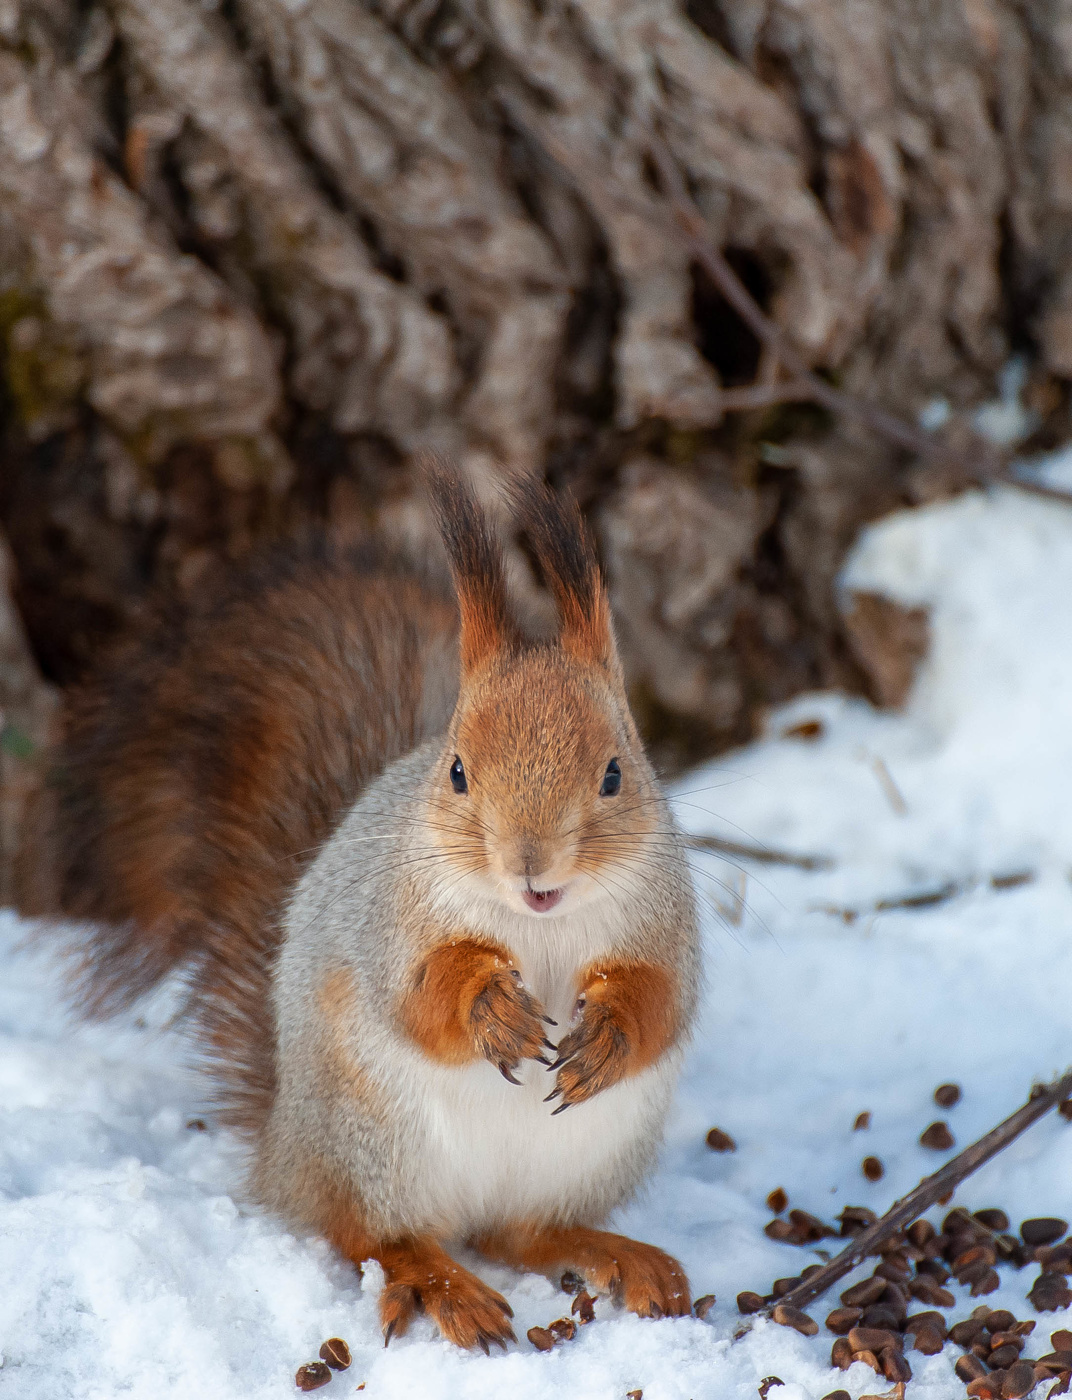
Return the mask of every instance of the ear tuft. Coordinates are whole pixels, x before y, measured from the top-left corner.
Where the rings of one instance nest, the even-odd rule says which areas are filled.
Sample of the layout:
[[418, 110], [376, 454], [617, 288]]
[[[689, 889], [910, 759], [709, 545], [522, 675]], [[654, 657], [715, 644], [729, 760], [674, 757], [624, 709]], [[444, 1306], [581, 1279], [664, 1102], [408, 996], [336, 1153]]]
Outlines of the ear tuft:
[[427, 450], [420, 453], [419, 468], [449, 560], [461, 616], [460, 650], [463, 673], [471, 672], [496, 653], [515, 648], [519, 638], [508, 608], [502, 551], [485, 514], [456, 469], [437, 454]]
[[564, 649], [580, 659], [616, 670], [618, 666], [607, 593], [592, 542], [573, 496], [553, 491], [541, 482], [529, 480], [514, 485], [513, 493], [518, 509], [519, 519], [531, 543], [557, 607], [560, 621], [560, 641]]

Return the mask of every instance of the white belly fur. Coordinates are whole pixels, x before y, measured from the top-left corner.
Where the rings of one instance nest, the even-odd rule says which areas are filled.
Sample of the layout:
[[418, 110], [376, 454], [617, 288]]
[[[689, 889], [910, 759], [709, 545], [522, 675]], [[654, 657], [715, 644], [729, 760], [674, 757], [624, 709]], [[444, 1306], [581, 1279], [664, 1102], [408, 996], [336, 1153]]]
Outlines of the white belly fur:
[[418, 1215], [434, 1225], [444, 1237], [459, 1239], [499, 1222], [552, 1218], [578, 1199], [578, 1186], [590, 1182], [597, 1193], [615, 1201], [632, 1188], [653, 1137], [657, 1135], [670, 1095], [674, 1064], [661, 1064], [553, 1117], [554, 1103], [543, 1102], [556, 1077], [531, 1061], [516, 1072], [522, 1086], [511, 1085], [487, 1062], [460, 1068], [425, 1065], [418, 1094], [422, 1149], [413, 1165], [411, 1200]]

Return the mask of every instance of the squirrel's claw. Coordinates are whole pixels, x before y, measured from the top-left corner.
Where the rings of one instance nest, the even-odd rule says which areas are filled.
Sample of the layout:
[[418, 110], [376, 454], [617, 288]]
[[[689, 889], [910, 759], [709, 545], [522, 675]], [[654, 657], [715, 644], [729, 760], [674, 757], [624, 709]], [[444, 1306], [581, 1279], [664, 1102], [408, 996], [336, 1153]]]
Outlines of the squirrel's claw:
[[504, 1061], [500, 1061], [498, 1067], [503, 1077], [512, 1084], [520, 1086], [522, 1082], [516, 1078], [508, 1065]]
[[545, 1023], [553, 1027], [558, 1027], [558, 1022], [544, 1013], [541, 1018]]
[[572, 1106], [571, 1101], [566, 1101], [553, 1110], [551, 1116], [555, 1116], [566, 1110], [568, 1108]]
[[[516, 1336], [512, 1328], [507, 1328], [506, 1335], [494, 1335], [490, 1333], [481, 1333], [477, 1339], [477, 1343], [481, 1348], [486, 1356], [490, 1356], [490, 1349], [489, 1344], [498, 1344], [504, 1353], [508, 1352], [510, 1341], [516, 1342]], [[513, 1316], [512, 1310], [507, 1308], [508, 1316]]]
[[543, 1102], [550, 1102], [561, 1094], [561, 1088], [555, 1087], [543, 1100]]
[[558, 1047], [547, 1039], [546, 1037], [543, 1037], [541, 1042], [544, 1048], [554, 1051], [557, 1053]]
[[545, 1056], [539, 1055], [534, 1055], [532, 1058], [537, 1062], [542, 1064], [550, 1069], [551, 1063]]
[[388, 1346], [396, 1327], [396, 1320], [392, 1319], [387, 1325], [384, 1331], [384, 1348], [386, 1349]]

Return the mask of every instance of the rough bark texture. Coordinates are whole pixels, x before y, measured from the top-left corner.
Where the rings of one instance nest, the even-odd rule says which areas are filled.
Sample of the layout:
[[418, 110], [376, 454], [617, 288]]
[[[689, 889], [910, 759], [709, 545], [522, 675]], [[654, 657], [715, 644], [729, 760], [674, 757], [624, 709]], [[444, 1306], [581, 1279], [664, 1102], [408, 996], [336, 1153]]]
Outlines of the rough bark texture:
[[[1072, 356], [1072, 0], [376, 0], [0, 0], [0, 333], [3, 454], [0, 515], [14, 558], [12, 593], [35, 663], [50, 683], [68, 685], [157, 592], [183, 591], [208, 565], [318, 527], [351, 537], [376, 531], [418, 554], [435, 547], [410, 465], [415, 448], [432, 443], [455, 454], [490, 501], [500, 478], [533, 471], [574, 488], [590, 516], [608, 569], [634, 698], [663, 761], [673, 762], [747, 736], [765, 707], [806, 686], [848, 684], [883, 702], [902, 696], [923, 622], [899, 629], [899, 661], [879, 656], [888, 629], [858, 605], [846, 625], [835, 596], [834, 574], [860, 522], [949, 484], [876, 436], [800, 403], [726, 416], [725, 388], [775, 380], [780, 370], [693, 261], [651, 155], [653, 139], [676, 165], [717, 246], [802, 357], [845, 389], [913, 419], [936, 396], [949, 401], [954, 439], [1013, 350], [1031, 363], [1027, 395], [1048, 435], [1065, 431]], [[545, 605], [523, 541], [511, 543], [512, 583], [535, 617]], [[25, 654], [6, 643], [1, 705], [24, 684]]]

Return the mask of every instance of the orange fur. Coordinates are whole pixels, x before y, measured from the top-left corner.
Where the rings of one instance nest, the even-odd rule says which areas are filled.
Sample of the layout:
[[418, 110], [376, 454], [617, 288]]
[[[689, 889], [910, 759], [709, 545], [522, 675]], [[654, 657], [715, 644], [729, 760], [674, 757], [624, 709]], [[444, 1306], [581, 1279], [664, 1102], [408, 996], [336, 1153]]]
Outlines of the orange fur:
[[429, 1056], [449, 1064], [460, 1064], [483, 1058], [512, 1069], [521, 1059], [538, 1056], [544, 1036], [537, 1004], [520, 983], [520, 976], [507, 949], [463, 938], [438, 946], [418, 964], [400, 1009], [400, 1021], [413, 1041]]
[[490, 1259], [518, 1268], [550, 1273], [563, 1269], [577, 1270], [597, 1292], [611, 1295], [631, 1311], [646, 1317], [681, 1316], [691, 1313], [689, 1282], [679, 1262], [658, 1248], [619, 1235], [586, 1227], [560, 1227], [523, 1223], [501, 1228], [471, 1241], [474, 1247]]
[[470, 673], [479, 668], [488, 658], [503, 651], [507, 644], [508, 635], [503, 624], [501, 601], [493, 590], [479, 583], [459, 584], [458, 595], [461, 626], [460, 655], [463, 672]]
[[[624, 861], [641, 852], [656, 820], [651, 779], [640, 755], [640, 741], [617, 683], [600, 669], [577, 664], [556, 647], [536, 648], [506, 664], [493, 663], [465, 681], [449, 740], [464, 764], [470, 790], [463, 802], [451, 791], [445, 765], [430, 799], [435, 825], [432, 836], [459, 867], [511, 881], [531, 877], [546, 887], [563, 883], [579, 870], [599, 880], [608, 863]], [[618, 757], [623, 772], [620, 798], [603, 801], [597, 795], [607, 762]], [[564, 772], [577, 777], [567, 785], [558, 776]]]
[[667, 969], [647, 962], [627, 965], [593, 966], [581, 977], [578, 1004], [583, 1006], [579, 1023], [561, 1040], [558, 1049], [562, 1064], [555, 1088], [564, 1105], [582, 1102], [623, 1079], [639, 1073], [659, 1059], [674, 1042], [678, 1033], [678, 996], [674, 977]]
[[591, 602], [583, 608], [578, 605], [576, 599], [560, 600], [561, 631], [560, 644], [567, 653], [583, 663], [605, 665], [611, 664], [614, 652], [611, 636], [609, 601], [602, 581], [597, 578]]
[[385, 1288], [380, 1300], [381, 1321], [386, 1339], [404, 1333], [415, 1315], [422, 1311], [431, 1316], [447, 1339], [464, 1348], [480, 1345], [486, 1353], [490, 1343], [505, 1344], [516, 1337], [508, 1320], [514, 1313], [505, 1299], [466, 1268], [458, 1265], [431, 1237], [421, 1236], [380, 1245], [375, 1253], [385, 1272]]
[[514, 1315], [506, 1300], [468, 1270], [456, 1263], [433, 1237], [419, 1234], [387, 1241], [370, 1232], [351, 1193], [325, 1163], [311, 1157], [303, 1170], [299, 1201], [292, 1202], [292, 1207], [307, 1225], [318, 1230], [346, 1258], [359, 1268], [368, 1259], [376, 1259], [384, 1270], [385, 1286], [378, 1305], [385, 1342], [406, 1332], [413, 1318], [422, 1311], [430, 1315], [448, 1340], [463, 1348], [482, 1347], [486, 1353], [490, 1344], [516, 1340], [508, 1319]]

